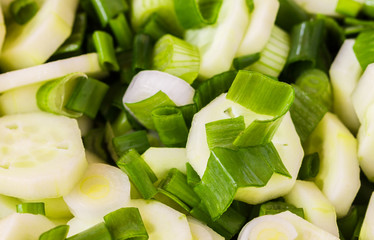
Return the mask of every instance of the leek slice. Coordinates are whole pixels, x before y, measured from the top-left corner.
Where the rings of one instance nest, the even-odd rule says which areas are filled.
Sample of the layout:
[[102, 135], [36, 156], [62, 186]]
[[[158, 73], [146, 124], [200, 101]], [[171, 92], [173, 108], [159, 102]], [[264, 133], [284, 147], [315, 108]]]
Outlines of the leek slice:
[[348, 212], [353, 201], [360, 187], [360, 170], [358, 165], [357, 148], [357, 140], [335, 115], [327, 112], [312, 134], [305, 145], [305, 149], [306, 153], [318, 152], [321, 161], [319, 172], [315, 179], [315, 182], [320, 189], [334, 206], [338, 217], [345, 216]]
[[86, 73], [89, 76], [97, 78], [102, 78], [107, 74], [101, 67], [98, 60], [98, 56], [95, 52], [79, 56], [51, 62], [35, 66], [5, 73], [0, 74], [0, 92], [4, 92], [12, 89], [36, 83], [38, 83], [64, 76], [71, 73], [80, 72]]
[[223, 2], [216, 23], [199, 29], [194, 29], [186, 31], [185, 36], [186, 41], [199, 48], [201, 58], [199, 76], [203, 79], [209, 78], [219, 73], [229, 70], [238, 48], [248, 26], [249, 12], [245, 0], [239, 0], [235, 1], [229, 0], [223, 0]]
[[7, 71], [29, 67], [44, 63], [58, 48], [69, 36], [71, 32], [75, 16], [75, 12], [78, 4], [78, 0], [50, 0], [44, 2], [37, 14], [26, 24], [22, 26], [13, 25], [9, 27], [9, 33], [6, 37], [3, 47], [3, 51], [0, 57], [0, 67], [3, 71]]
[[68, 194], [82, 176], [86, 168], [87, 164], [84, 154], [84, 150], [79, 129], [76, 120], [50, 114], [41, 113], [34, 113], [10, 115], [0, 118], [0, 133], [3, 136], [0, 141], [1, 156], [0, 167], [0, 192], [3, 194], [20, 198], [34, 200], [45, 198], [56, 198]]
[[130, 183], [127, 175], [117, 168], [106, 164], [94, 163], [89, 165], [84, 175], [71, 192], [63, 198], [74, 216], [79, 218], [88, 220], [101, 218], [108, 213], [125, 206], [130, 200]]
[[272, 32], [278, 10], [280, 5], [278, 0], [254, 0], [254, 9], [250, 17], [249, 24], [238, 49], [235, 56], [241, 56], [253, 54], [260, 52], [264, 49], [269, 39]]

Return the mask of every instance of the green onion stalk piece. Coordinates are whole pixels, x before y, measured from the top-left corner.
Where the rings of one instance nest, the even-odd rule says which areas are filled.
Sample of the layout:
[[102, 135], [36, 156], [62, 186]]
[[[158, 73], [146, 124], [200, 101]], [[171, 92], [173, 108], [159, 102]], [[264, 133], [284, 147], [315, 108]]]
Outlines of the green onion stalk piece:
[[113, 0], [109, 1], [103, 0], [91, 0], [91, 3], [99, 19], [102, 26], [103, 27], [105, 27], [111, 19], [115, 17], [119, 14], [124, 12], [128, 10], [129, 6], [125, 0]]
[[119, 67], [118, 62], [116, 58], [113, 40], [112, 36], [107, 33], [103, 31], [95, 31], [93, 35], [93, 39], [95, 47], [96, 50], [99, 56], [99, 61], [101, 65], [104, 69], [115, 71], [119, 71]]
[[266, 202], [268, 203], [261, 204], [260, 209], [259, 216], [266, 215], [271, 215], [281, 213], [279, 212], [289, 211], [303, 218], [304, 218], [304, 213], [303, 208], [298, 208], [291, 204], [284, 202]]
[[30, 203], [22, 203], [17, 205], [16, 207], [17, 213], [28, 213], [37, 215], [38, 214], [45, 215], [45, 206], [43, 202], [32, 202]]
[[69, 230], [69, 225], [60, 225], [58, 226], [53, 228], [47, 231], [40, 235], [39, 240], [65, 240]]
[[116, 17], [112, 19], [110, 19], [109, 24], [117, 43], [122, 50], [129, 50], [132, 48], [133, 42], [133, 34], [125, 15], [122, 13]]
[[260, 59], [261, 55], [260, 53], [256, 53], [252, 54], [246, 55], [240, 57], [236, 57], [233, 61], [233, 65], [236, 70], [239, 70], [244, 69], [249, 66], [256, 62]]
[[133, 43], [132, 65], [132, 69], [134, 73], [138, 73], [140, 71], [144, 70], [151, 69], [152, 61], [153, 43], [152, 38], [148, 35], [141, 33], [139, 33], [135, 35]]
[[173, 29], [170, 29], [170, 26], [166, 24], [163, 18], [156, 12], [154, 12], [148, 17], [147, 21], [142, 24], [140, 32], [141, 32], [150, 36], [153, 40], [157, 40], [160, 38], [164, 35], [169, 33], [175, 36], [179, 34], [173, 33]]
[[147, 137], [147, 132], [144, 130], [139, 130], [115, 137], [112, 139], [112, 143], [117, 156], [121, 157], [124, 154], [130, 149], [134, 149], [141, 154], [147, 150], [150, 146], [150, 144]]
[[14, 21], [17, 23], [22, 25], [27, 23], [31, 18], [33, 18], [39, 9], [38, 3], [34, 0], [16, 0], [12, 1], [9, 7], [10, 8], [10, 12]]
[[183, 79], [190, 84], [197, 78], [199, 72], [200, 62], [200, 57], [199, 53], [198, 48], [183, 40], [168, 34], [165, 35], [157, 41], [154, 47], [153, 58], [153, 69], [165, 72], [174, 75]]
[[369, 31], [364, 31], [357, 36], [353, 49], [357, 58], [357, 59], [361, 66], [364, 72], [366, 68], [370, 63], [374, 62], [374, 54], [373, 56], [374, 48], [374, 30], [367, 30]]
[[309, 15], [307, 14], [303, 8], [302, 8], [292, 0], [279, 0], [280, 5], [279, 10], [277, 14], [276, 21], [276, 25], [285, 30], [289, 32], [291, 31], [293, 26], [301, 23], [302, 22], [306, 21], [309, 19]]

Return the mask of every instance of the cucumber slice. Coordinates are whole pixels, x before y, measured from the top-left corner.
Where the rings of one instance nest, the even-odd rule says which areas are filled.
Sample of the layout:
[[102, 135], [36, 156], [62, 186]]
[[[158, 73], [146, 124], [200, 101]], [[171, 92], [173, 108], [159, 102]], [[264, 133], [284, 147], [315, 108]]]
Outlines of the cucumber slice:
[[70, 35], [72, 28], [78, 3], [78, 0], [50, 0], [45, 1], [37, 13], [29, 22], [24, 25], [13, 24], [9, 26], [8, 33], [5, 40], [2, 53], [0, 56], [0, 67], [3, 71], [7, 71], [19, 69], [37, 65], [44, 63]]
[[311, 14], [322, 14], [332, 16], [339, 16], [339, 15], [335, 10], [337, 6], [337, 4], [339, 0], [295, 0], [295, 4], [296, 3], [307, 12]]
[[330, 201], [334, 205], [338, 218], [345, 216], [348, 212], [353, 201], [360, 187], [360, 172], [357, 154], [357, 140], [343, 124], [334, 114], [327, 112], [310, 136], [305, 145], [305, 150], [307, 154], [317, 152], [320, 157], [320, 167], [319, 172], [315, 179], [316, 184]]
[[75, 187], [68, 195], [64, 196], [65, 201], [74, 216], [83, 219], [95, 219], [104, 217], [107, 214], [122, 207], [125, 207], [130, 200], [130, 182], [128, 176], [118, 168], [107, 164], [97, 163], [91, 163], [88, 167], [81, 180], [77, 183]]
[[357, 84], [362, 73], [362, 69], [359, 63], [353, 50], [353, 46], [356, 40], [353, 39], [347, 39], [343, 44], [338, 53], [331, 66], [329, 71], [331, 80], [334, 101], [333, 102], [334, 111], [342, 121], [351, 131], [355, 133], [358, 129], [360, 124], [353, 106], [351, 95], [355, 88]]
[[[279, 197], [289, 192], [294, 185], [303, 156], [303, 150], [289, 113], [287, 113], [274, 136], [272, 141], [289, 173], [291, 174], [292, 179], [279, 174], [274, 174], [265, 187], [249, 187], [239, 188], [234, 199], [246, 202], [250, 204], [257, 204], [275, 198]], [[226, 99], [226, 95], [222, 94], [194, 115], [188, 138], [186, 147], [188, 160], [200, 177], [204, 174], [210, 154], [205, 132], [205, 124], [217, 120], [226, 119], [231, 117], [226, 113], [229, 109], [234, 117], [243, 115], [247, 126], [256, 119], [264, 120], [269, 118], [269, 116], [261, 115], [254, 113], [238, 104]]]
[[38, 83], [64, 76], [71, 73], [80, 72], [86, 73], [89, 76], [96, 78], [101, 78], [107, 74], [101, 67], [99, 63], [97, 53], [90, 53], [74, 57], [55, 61], [27, 68], [0, 74], [0, 93], [12, 89], [36, 83]]
[[20, 203], [21, 203], [21, 201], [15, 198], [3, 195], [0, 195], [0, 219], [4, 218], [13, 213], [16, 213], [16, 205]]
[[187, 219], [192, 235], [193, 239], [196, 240], [223, 240], [226, 239], [214, 231], [209, 227], [205, 224], [189, 216], [188, 215]]
[[144, 160], [154, 172], [158, 179], [163, 179], [171, 168], [176, 168], [182, 172], [186, 174], [186, 163], [188, 162], [187, 158], [186, 149], [184, 148], [172, 148], [154, 147], [150, 147], [147, 151], [143, 153], [142, 157]]
[[236, 56], [241, 56], [253, 54], [260, 52], [264, 49], [266, 45], [270, 38], [271, 33], [274, 25], [277, 13], [280, 5], [278, 0], [254, 0], [254, 9], [250, 17], [249, 25], [237, 51]]
[[339, 236], [339, 232], [337, 224], [336, 213], [334, 207], [315, 184], [312, 182], [297, 180], [294, 186], [290, 192], [286, 195], [284, 197], [287, 203], [293, 204], [295, 206], [304, 210], [305, 219], [315, 225], [336, 236]]
[[201, 78], [206, 79], [211, 77], [219, 73], [229, 70], [238, 48], [247, 28], [249, 19], [249, 11], [246, 5], [246, 0], [223, 0], [223, 2], [216, 23], [199, 29], [195, 29], [186, 31], [185, 36], [186, 41], [198, 47], [200, 52], [200, 69], [199, 73]]
[[55, 226], [55, 224], [49, 220], [49, 219], [42, 215], [37, 215], [25, 213], [19, 214], [21, 213], [15, 213], [5, 218], [0, 221], [0, 239], [5, 240], [37, 240], [42, 233], [49, 230]]
[[69, 193], [82, 176], [87, 166], [87, 162], [84, 155], [84, 149], [79, 129], [76, 120], [61, 116], [41, 112], [37, 113], [10, 115], [0, 118], [0, 163], [0, 194], [26, 199], [34, 200], [46, 198], [55, 198], [60, 197]]
[[374, 239], [374, 227], [373, 229], [374, 223], [374, 193], [372, 193], [370, 200], [368, 204], [368, 207], [366, 211], [364, 220], [362, 224], [361, 230], [359, 235], [359, 239], [362, 240], [369, 240]]
[[167, 239], [180, 240], [193, 240], [191, 232], [185, 215], [159, 202], [152, 200], [142, 200], [132, 200], [129, 202], [129, 206], [138, 208], [147, 231], [150, 240], [163, 240]]

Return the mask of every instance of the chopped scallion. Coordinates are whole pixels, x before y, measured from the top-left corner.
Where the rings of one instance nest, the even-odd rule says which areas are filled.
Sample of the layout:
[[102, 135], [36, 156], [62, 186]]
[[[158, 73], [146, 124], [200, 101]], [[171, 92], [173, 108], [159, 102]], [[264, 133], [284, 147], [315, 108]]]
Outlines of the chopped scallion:
[[43, 202], [29, 202], [27, 203], [22, 203], [17, 205], [16, 207], [17, 213], [28, 213], [38, 215], [36, 214], [45, 215], [45, 206]]
[[15, 0], [10, 3], [9, 9], [10, 7], [10, 12], [12, 16], [14, 21], [22, 25], [26, 23], [32, 18], [33, 18], [40, 8], [35, 0]]
[[99, 61], [101, 65], [104, 69], [115, 71], [119, 71], [119, 67], [118, 62], [116, 58], [113, 40], [112, 36], [107, 33], [103, 31], [95, 31], [92, 36], [95, 47], [96, 50], [99, 56]]

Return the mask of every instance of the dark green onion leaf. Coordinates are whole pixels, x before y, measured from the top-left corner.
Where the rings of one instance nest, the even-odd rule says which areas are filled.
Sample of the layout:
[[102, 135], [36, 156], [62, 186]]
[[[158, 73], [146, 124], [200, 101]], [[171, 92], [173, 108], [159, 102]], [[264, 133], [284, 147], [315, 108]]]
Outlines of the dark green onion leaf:
[[[158, 188], [158, 194], [155, 195], [154, 199], [159, 200], [157, 201], [163, 202], [163, 200], [167, 199], [166, 202], [166, 204], [183, 213], [187, 213], [191, 211], [191, 208], [176, 196], [173, 194], [161, 188]], [[169, 202], [172, 201], [172, 203], [174, 203], [177, 205], [173, 205]]]
[[193, 99], [196, 105], [198, 110], [199, 110], [205, 106], [221, 94], [227, 92], [229, 89], [236, 76], [237, 72], [235, 71], [229, 71], [216, 75], [200, 84], [196, 89], [195, 94]]
[[[140, 28], [140, 32], [150, 36], [153, 40], [157, 40], [163, 36], [164, 35], [170, 33], [174, 32], [173, 31], [165, 22], [156, 11], [148, 17], [147, 21], [144, 22]], [[176, 35], [178, 34], [174, 34], [172, 35]]]
[[190, 104], [186, 105], [178, 107], [181, 111], [186, 124], [187, 128], [190, 128], [193, 117], [196, 112], [197, 114], [197, 109], [196, 104]]
[[131, 30], [127, 20], [124, 14], [120, 13], [118, 16], [109, 20], [109, 25], [113, 33], [117, 43], [122, 50], [129, 50], [132, 48], [133, 44], [133, 34]]
[[244, 116], [239, 116], [241, 117], [220, 120], [212, 122], [205, 124], [206, 135], [207, 137], [207, 141], [209, 149], [213, 149], [217, 147], [229, 148], [234, 150], [238, 148], [233, 144], [238, 135], [245, 129]]
[[83, 53], [83, 49], [82, 48], [84, 40], [87, 24], [87, 17], [86, 13], [83, 12], [76, 15], [71, 35], [65, 41], [56, 51], [51, 58], [51, 60], [55, 60], [65, 58], [71, 57], [79, 55]]
[[120, 158], [116, 163], [120, 169], [126, 173], [131, 181], [135, 186], [144, 199], [149, 199], [153, 197], [157, 192], [157, 190], [153, 184], [153, 182], [157, 181], [157, 178], [150, 167], [149, 167], [136, 150], [130, 149], [123, 155]]
[[118, 115], [110, 125], [114, 136], [118, 136], [123, 135], [127, 133], [132, 129], [132, 125], [126, 112], [125, 111], [121, 111]]
[[195, 207], [199, 205], [200, 203], [200, 199], [193, 189], [188, 183], [187, 180], [187, 176], [177, 169], [174, 168], [170, 170], [166, 178], [160, 183], [159, 188], [160, 188], [172, 194], [182, 201], [190, 207]]
[[200, 177], [196, 171], [193, 168], [190, 163], [186, 163], [186, 170], [187, 178], [187, 182], [190, 186], [194, 187], [201, 181]]
[[213, 24], [216, 22], [223, 0], [202, 0], [198, 1], [194, 0], [174, 0], [174, 6], [179, 22], [184, 29], [196, 28], [200, 28], [207, 25]]
[[352, 206], [346, 216], [337, 220], [338, 227], [341, 232], [341, 233], [345, 239], [351, 239], [357, 224], [359, 221], [359, 219], [364, 217], [366, 210], [366, 206], [360, 205], [352, 205]]
[[53, 228], [47, 231], [40, 235], [39, 240], [65, 240], [69, 230], [69, 225], [60, 225], [58, 226]]
[[276, 19], [276, 25], [289, 32], [290, 32], [293, 26], [300, 23], [308, 20], [309, 19], [309, 15], [298, 5], [292, 0], [279, 0], [280, 5]]
[[182, 114], [181, 110], [175, 107], [166, 106], [157, 108], [152, 111], [152, 117], [156, 131], [158, 132], [160, 139], [163, 144], [168, 147], [185, 147], [187, 139], [188, 134], [188, 130]]
[[260, 53], [256, 53], [254, 54], [247, 55], [239, 57], [238, 57], [233, 60], [233, 65], [236, 70], [240, 70], [245, 68], [251, 65], [259, 60], [261, 55]]
[[70, 97], [65, 107], [71, 111], [80, 112], [93, 119], [95, 118], [98, 112], [105, 95], [109, 89], [108, 85], [98, 80], [91, 78], [84, 78], [79, 80]]
[[339, 51], [341, 46], [344, 42], [346, 38], [345, 35], [344, 30], [334, 18], [330, 17], [320, 14], [319, 14], [315, 16], [317, 17], [315, 18], [320, 19], [324, 21], [324, 23], [326, 30], [325, 43], [328, 49], [332, 56], [333, 57], [335, 57], [338, 52]]
[[95, 240], [112, 240], [111, 234], [110, 233], [104, 222], [100, 222], [102, 223], [97, 224], [90, 228], [84, 231], [70, 237], [65, 240], [88, 240], [86, 239]]
[[128, 10], [129, 6], [125, 0], [109, 0], [111, 1], [103, 0], [91, 0], [91, 4], [92, 4], [99, 19], [102, 26], [103, 27], [105, 27], [111, 19], [115, 17], [119, 14]]
[[302, 161], [302, 164], [298, 174], [298, 179], [305, 180], [311, 180], [315, 178], [319, 172], [320, 160], [319, 156], [317, 152], [311, 154], [305, 155]]
[[369, 64], [374, 62], [374, 30], [370, 30], [360, 33], [356, 39], [353, 49], [358, 60], [363, 70], [364, 71]]
[[17, 213], [28, 213], [38, 215], [36, 214], [45, 215], [45, 206], [43, 202], [28, 202], [30, 203], [25, 203], [17, 204], [16, 207]]
[[297, 132], [299, 136], [302, 143], [304, 142], [316, 127], [323, 117], [328, 110], [326, 106], [316, 99], [312, 98], [297, 85], [293, 85], [295, 92], [295, 99], [293, 104], [290, 109], [291, 117], [295, 126]]
[[304, 213], [303, 208], [298, 208], [291, 204], [283, 202], [266, 202], [268, 203], [261, 204], [260, 209], [259, 216], [268, 215], [272, 215], [280, 213], [285, 211], [289, 211], [303, 218], [304, 218]]
[[339, 0], [337, 6], [335, 10], [336, 12], [347, 16], [356, 17], [360, 11], [363, 6], [363, 4], [357, 1], [353, 0]]
[[99, 56], [99, 61], [102, 67], [108, 70], [117, 71], [119, 71], [119, 66], [116, 58], [114, 45], [112, 36], [107, 33], [103, 31], [95, 31], [93, 34], [93, 40], [95, 47], [96, 50]]
[[149, 129], [155, 129], [155, 128], [152, 117], [152, 111], [157, 108], [167, 106], [175, 106], [174, 102], [164, 93], [164, 92], [160, 91], [154, 95], [146, 99], [139, 102], [133, 103], [126, 103], [126, 105], [136, 117], [139, 122]]
[[22, 25], [26, 23], [33, 18], [40, 8], [35, 0], [13, 0], [10, 4], [9, 9], [10, 7], [10, 12], [14, 21], [17, 23]]
[[152, 40], [150, 36], [142, 33], [139, 33], [135, 35], [133, 46], [132, 65], [132, 69], [135, 74], [142, 70], [152, 69], [151, 68], [152, 62], [153, 44]]
[[141, 131], [136, 131], [119, 136], [113, 138], [112, 141], [115, 151], [120, 158], [123, 154], [124, 154], [130, 149], [134, 149], [141, 154], [147, 150], [150, 146], [150, 145], [147, 138], [147, 132], [144, 130], [139, 130]]
[[116, 240], [124, 240], [128, 239], [137, 240], [148, 240], [148, 234], [145, 227], [143, 222], [139, 210], [136, 208], [130, 207], [128, 208], [121, 208], [106, 215], [104, 217], [105, 224], [112, 236]]

